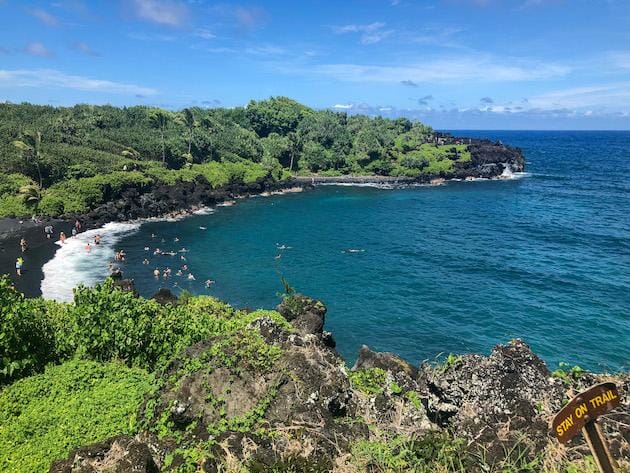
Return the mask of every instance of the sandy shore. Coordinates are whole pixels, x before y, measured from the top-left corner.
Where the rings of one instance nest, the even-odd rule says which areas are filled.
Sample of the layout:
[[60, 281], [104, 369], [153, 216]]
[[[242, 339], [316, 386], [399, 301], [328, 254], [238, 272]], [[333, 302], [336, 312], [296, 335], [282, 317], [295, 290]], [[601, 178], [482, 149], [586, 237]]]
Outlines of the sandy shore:
[[[37, 224], [29, 220], [2, 218], [0, 222], [0, 273], [9, 275], [15, 284], [15, 288], [29, 297], [41, 295], [40, 285], [43, 278], [42, 266], [52, 258], [59, 247], [55, 243], [58, 239], [60, 231], [64, 231], [67, 235], [71, 235], [72, 222], [61, 220], [48, 220]], [[20, 255], [25, 259], [21, 277], [17, 276], [15, 269], [15, 261]], [[44, 227], [49, 224], [53, 225], [54, 230], [53, 239], [47, 239], [44, 232]], [[20, 243], [20, 238], [26, 238], [29, 247], [26, 252], [22, 253]]]

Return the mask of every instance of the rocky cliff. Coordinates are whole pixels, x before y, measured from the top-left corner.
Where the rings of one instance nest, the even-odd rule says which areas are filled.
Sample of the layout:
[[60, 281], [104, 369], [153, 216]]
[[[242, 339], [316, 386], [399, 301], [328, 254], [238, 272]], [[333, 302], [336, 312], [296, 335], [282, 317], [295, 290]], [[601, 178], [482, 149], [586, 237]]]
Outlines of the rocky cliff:
[[[65, 460], [54, 463], [51, 473], [103, 472], [218, 471], [563, 471], [556, 466], [573, 459], [586, 469], [583, 456], [587, 451], [581, 435], [565, 448], [550, 437], [549, 420], [565, 401], [582, 388], [610, 377], [587, 374], [552, 376], [544, 362], [520, 339], [496, 346], [489, 356], [472, 355], [450, 356], [444, 364], [413, 366], [393, 353], [376, 353], [364, 346], [352, 370], [336, 352], [332, 334], [323, 331], [326, 309], [322, 303], [299, 295], [287, 299], [277, 309], [292, 325], [284, 327], [265, 317], [254, 320], [247, 329], [262, 334], [262, 345], [255, 346], [245, 331], [237, 340], [210, 339], [187, 348], [161, 375], [159, 389], [147, 399], [137, 415], [143, 430], [135, 437], [118, 437], [76, 450]], [[615, 455], [625, 467], [630, 464], [630, 376], [616, 376], [623, 403], [617, 411], [601, 419]]]

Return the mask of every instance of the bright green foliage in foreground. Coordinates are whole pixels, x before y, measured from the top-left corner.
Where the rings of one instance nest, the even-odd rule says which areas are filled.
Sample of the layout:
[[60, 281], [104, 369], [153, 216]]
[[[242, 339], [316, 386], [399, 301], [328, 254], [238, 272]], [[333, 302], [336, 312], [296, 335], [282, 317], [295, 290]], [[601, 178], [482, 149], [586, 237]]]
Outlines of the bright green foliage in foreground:
[[93, 288], [80, 287], [75, 290], [75, 301], [70, 305], [36, 299], [27, 299], [12, 289], [7, 278], [1, 278], [0, 286], [0, 384], [40, 371], [48, 362], [60, 362], [73, 357], [100, 361], [121, 360], [128, 365], [151, 370], [163, 367], [182, 349], [196, 342], [220, 335], [230, 335], [242, 330], [253, 320], [266, 315], [287, 328], [289, 324], [275, 311], [246, 312], [233, 309], [228, 305], [208, 296], [191, 297], [184, 305], [162, 306], [153, 300], [134, 297], [132, 293], [116, 290], [110, 280]]
[[0, 392], [0, 471], [19, 473], [34, 473], [47, 471], [53, 460], [66, 457], [72, 449], [122, 434], [133, 434], [137, 431], [135, 419], [136, 412], [145, 395], [153, 389], [154, 376], [141, 369], [128, 368], [119, 363], [104, 364], [88, 361], [70, 361], [61, 365], [48, 367], [47, 372], [18, 381]]
[[[53, 216], [70, 213], [84, 213], [107, 201], [118, 197], [125, 188], [132, 187], [142, 190], [155, 185], [205, 180], [214, 188], [237, 182], [252, 183], [265, 178], [279, 180], [293, 174], [374, 174], [407, 176], [446, 175], [453, 172], [457, 164], [465, 165], [472, 158], [465, 144], [438, 142], [432, 128], [406, 119], [395, 120], [314, 110], [285, 97], [276, 97], [263, 101], [253, 101], [243, 108], [225, 109], [189, 108], [176, 113], [142, 106], [120, 108], [105, 106], [79, 105], [70, 108], [4, 103], [0, 105], [0, 216], [29, 215], [34, 211]], [[42, 183], [42, 200], [28, 209], [18, 190], [25, 185]]]

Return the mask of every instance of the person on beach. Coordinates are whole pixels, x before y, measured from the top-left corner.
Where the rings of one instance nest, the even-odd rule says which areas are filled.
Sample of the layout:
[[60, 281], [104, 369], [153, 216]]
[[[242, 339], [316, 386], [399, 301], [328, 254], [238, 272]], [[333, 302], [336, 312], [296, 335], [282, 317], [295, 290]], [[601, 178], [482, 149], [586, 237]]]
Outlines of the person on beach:
[[89, 242], [88, 242], [85, 247], [86, 252], [89, 253], [91, 252], [92, 248]]
[[20, 243], [21, 250], [23, 253], [26, 252], [26, 251], [28, 247], [27, 241], [25, 238], [21, 238]]
[[60, 232], [60, 238], [59, 236], [61, 244], [65, 244], [66, 238], [66, 236], [64, 232], [62, 232], [64, 231]]
[[22, 276], [22, 269], [24, 262], [24, 260], [21, 256], [16, 259], [16, 264], [15, 264], [17, 276]]
[[51, 225], [47, 225], [44, 229], [47, 239], [51, 239], [52, 238], [53, 230], [53, 226]]

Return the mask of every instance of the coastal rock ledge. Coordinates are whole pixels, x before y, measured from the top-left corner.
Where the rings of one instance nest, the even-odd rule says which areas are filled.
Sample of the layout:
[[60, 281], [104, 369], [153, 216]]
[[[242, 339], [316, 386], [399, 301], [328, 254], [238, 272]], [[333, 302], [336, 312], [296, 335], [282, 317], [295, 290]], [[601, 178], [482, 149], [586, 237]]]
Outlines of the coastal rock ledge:
[[[261, 333], [264, 347], [257, 347], [255, 357], [246, 335], [239, 346], [216, 337], [191, 346], [170, 364], [161, 375], [160, 389], [146, 399], [137, 416], [144, 429], [135, 438], [121, 436], [73, 451], [66, 460], [54, 462], [51, 473], [93, 473], [97, 472], [138, 473], [177, 470], [200, 449], [211, 450], [213, 460], [206, 460], [200, 471], [331, 471], [383, 471], [367, 464], [363, 470], [356, 470], [348, 461], [358, 443], [383, 442], [394, 450], [401, 438], [416, 439], [413, 448], [425, 448], [431, 456], [442, 452], [435, 446], [447, 435], [458, 439], [463, 471], [481, 471], [465, 458], [484, 458], [485, 465], [501, 465], [517, 456], [524, 462], [542, 458], [533, 471], [546, 471], [545, 461], [559, 457], [578, 459], [588, 452], [580, 435], [565, 448], [552, 439], [549, 424], [554, 413], [562, 407], [564, 401], [588, 385], [613, 379], [618, 384], [623, 406], [601, 420], [615, 456], [624, 465], [630, 464], [630, 405], [628, 398], [630, 375], [610, 376], [582, 373], [578, 376], [553, 376], [543, 361], [520, 339], [495, 347], [489, 356], [473, 355], [451, 356], [443, 363], [414, 366], [392, 353], [376, 353], [364, 345], [351, 371], [334, 349], [332, 336], [322, 331], [326, 310], [321, 302], [295, 294], [277, 308], [292, 325], [282, 325], [265, 316], [252, 321], [247, 329]], [[230, 465], [246, 465], [247, 470], [225, 468]]]

